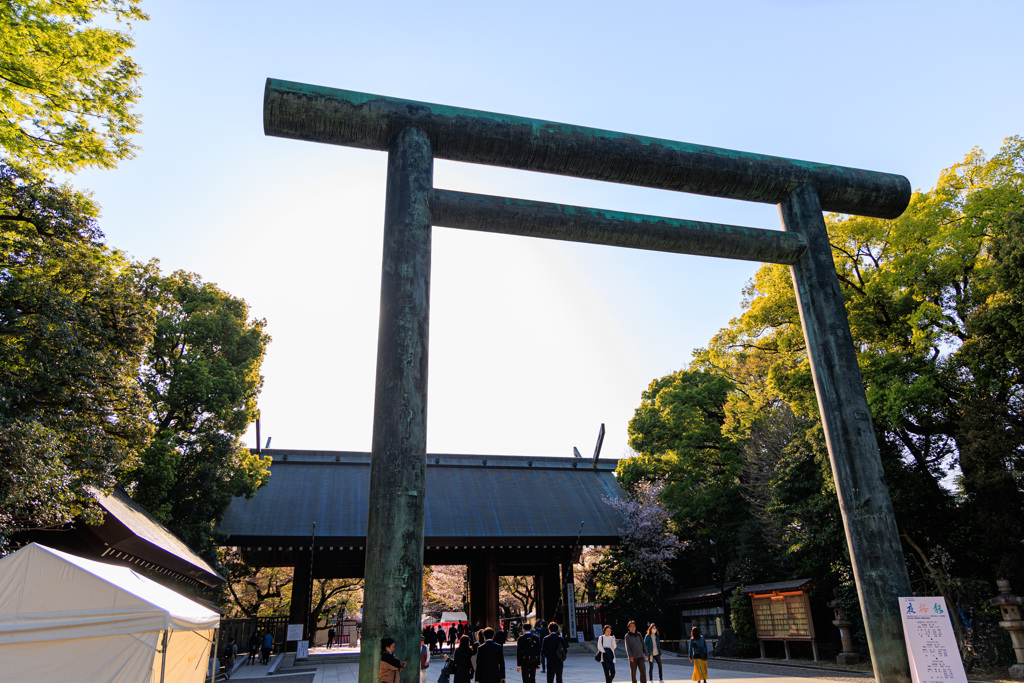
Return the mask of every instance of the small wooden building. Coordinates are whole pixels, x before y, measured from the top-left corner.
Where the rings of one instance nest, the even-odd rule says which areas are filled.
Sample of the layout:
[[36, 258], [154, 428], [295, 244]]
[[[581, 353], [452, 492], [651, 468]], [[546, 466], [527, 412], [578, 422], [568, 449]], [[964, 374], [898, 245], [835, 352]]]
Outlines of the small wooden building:
[[679, 608], [679, 626], [681, 633], [680, 638], [685, 643], [689, 637], [692, 626], [697, 626], [707, 641], [717, 648], [718, 639], [728, 624], [728, 607], [734, 589], [738, 586], [738, 582], [726, 582], [722, 585], [707, 585], [686, 590], [667, 598], [666, 602]]
[[764, 641], [781, 641], [784, 646], [786, 660], [791, 659], [789, 642], [811, 642], [814, 661], [819, 661], [814, 628], [810, 610], [809, 591], [816, 586], [807, 578], [788, 581], [747, 586], [742, 592], [751, 596], [755, 626], [760, 647], [761, 658], [765, 657]]

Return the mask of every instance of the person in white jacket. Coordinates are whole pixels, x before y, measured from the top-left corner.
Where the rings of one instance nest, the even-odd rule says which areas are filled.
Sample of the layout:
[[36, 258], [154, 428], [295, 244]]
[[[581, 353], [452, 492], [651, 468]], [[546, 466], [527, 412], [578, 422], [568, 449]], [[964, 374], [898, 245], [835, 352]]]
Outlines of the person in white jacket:
[[605, 675], [606, 683], [612, 683], [615, 675], [615, 652], [617, 644], [610, 625], [606, 625], [603, 630], [603, 634], [598, 638], [597, 645], [598, 653], [601, 653], [601, 662]]

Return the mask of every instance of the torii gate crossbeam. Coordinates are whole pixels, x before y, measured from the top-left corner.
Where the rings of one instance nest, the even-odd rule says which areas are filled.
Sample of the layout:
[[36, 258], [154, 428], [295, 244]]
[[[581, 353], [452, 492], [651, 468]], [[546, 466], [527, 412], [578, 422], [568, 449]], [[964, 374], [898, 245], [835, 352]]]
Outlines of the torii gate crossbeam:
[[[728, 150], [576, 126], [268, 79], [264, 104], [264, 130], [269, 135], [389, 152], [371, 472], [363, 635], [359, 679], [363, 683], [376, 681], [380, 636], [395, 636], [403, 653], [414, 653], [418, 641], [423, 555], [430, 257], [432, 225], [777, 263], [790, 265], [876, 678], [882, 683], [907, 683], [911, 681], [896, 598], [912, 595], [822, 210], [886, 218], [900, 216], [910, 200], [910, 183], [902, 176]], [[434, 157], [779, 205], [784, 232], [770, 231], [454, 192], [432, 188]], [[402, 673], [404, 683], [415, 683], [416, 667], [410, 666]]]

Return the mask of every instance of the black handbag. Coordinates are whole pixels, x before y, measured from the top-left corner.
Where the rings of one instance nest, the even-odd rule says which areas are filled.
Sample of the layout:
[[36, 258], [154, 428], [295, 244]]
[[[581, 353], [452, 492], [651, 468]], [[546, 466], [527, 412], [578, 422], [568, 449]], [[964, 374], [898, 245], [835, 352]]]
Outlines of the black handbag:
[[600, 662], [601, 662], [602, 654], [601, 652], [597, 652], [595, 655], [595, 661]]

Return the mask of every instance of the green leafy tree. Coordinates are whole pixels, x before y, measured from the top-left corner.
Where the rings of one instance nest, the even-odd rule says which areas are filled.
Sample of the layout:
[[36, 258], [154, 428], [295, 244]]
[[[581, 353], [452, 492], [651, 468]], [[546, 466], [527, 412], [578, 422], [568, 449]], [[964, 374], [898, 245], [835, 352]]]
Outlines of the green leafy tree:
[[291, 585], [293, 581], [293, 569], [286, 567], [261, 567], [248, 564], [238, 548], [226, 548], [221, 551], [220, 565], [227, 582], [227, 587], [232, 603], [229, 607], [232, 618], [251, 618], [283, 614], [287, 614], [291, 596]]
[[[912, 581], [923, 591], [943, 592], [951, 603], [970, 611], [974, 592], [956, 588], [1007, 575], [1019, 581], [1024, 553], [1018, 539], [1024, 537], [1021, 410], [1024, 286], [1024, 138], [1013, 137], [990, 159], [977, 149], [942, 174], [933, 190], [915, 193], [906, 212], [895, 221], [845, 216], [826, 216], [835, 260], [897, 519], [910, 564]], [[850, 572], [841, 539], [838, 511], [789, 272], [781, 266], [765, 265], [745, 290], [744, 312], [695, 354], [691, 368], [726, 377], [735, 387], [725, 400], [723, 432], [740, 444], [744, 461], [741, 485], [775, 572], [814, 576], [821, 587], [848, 589]]]
[[352, 609], [354, 604], [362, 602], [363, 579], [342, 578], [340, 579], [314, 579], [312, 583], [312, 599], [310, 612], [307, 623], [308, 631], [311, 635], [311, 645], [319, 641], [319, 631], [318, 626], [321, 620], [343, 608], [347, 611]]
[[155, 292], [150, 285], [155, 268], [136, 264], [103, 246], [96, 222], [97, 208], [85, 195], [0, 163], [0, 534], [6, 538], [13, 531], [60, 525], [94, 509], [89, 487], [108, 490], [137, 463], [137, 452], [147, 445], [153, 430], [148, 418], [148, 402], [138, 383], [139, 362], [153, 332]]
[[0, 3], [0, 141], [0, 146], [14, 164], [34, 169], [70, 172], [89, 166], [112, 168], [118, 161], [132, 157], [135, 147], [129, 137], [138, 131], [139, 120], [132, 110], [140, 95], [137, 83], [142, 71], [126, 54], [135, 45], [128, 31], [108, 27], [111, 19], [130, 28], [129, 22], [147, 20], [138, 0], [31, 0]]
[[739, 648], [739, 656], [744, 657], [756, 657], [760, 652], [751, 598], [743, 593], [744, 586], [740, 585], [735, 589], [730, 602], [730, 610], [731, 622], [738, 640]]
[[251, 497], [269, 478], [269, 460], [248, 452], [239, 439], [256, 415], [256, 398], [263, 382], [259, 372], [268, 338], [263, 320], [249, 320], [247, 303], [192, 275], [181, 271], [155, 281], [160, 294], [153, 339], [148, 348], [140, 380], [150, 402], [156, 434], [151, 445], [141, 453], [141, 465], [132, 475], [133, 497], [198, 552], [213, 560], [216, 546], [213, 529], [234, 496]]
[[695, 549], [713, 540], [720, 545], [726, 563], [735, 537], [748, 518], [740, 484], [743, 459], [737, 441], [724, 431], [727, 399], [736, 385], [719, 375], [697, 370], [682, 370], [654, 381], [642, 395], [641, 403], [628, 427], [630, 445], [638, 454], [618, 461], [617, 476], [624, 487], [631, 488], [646, 480], [664, 480], [664, 488], [659, 497], [671, 512], [675, 529], [682, 540], [695, 542], [693, 553], [705, 570], [711, 570], [709, 557]]

